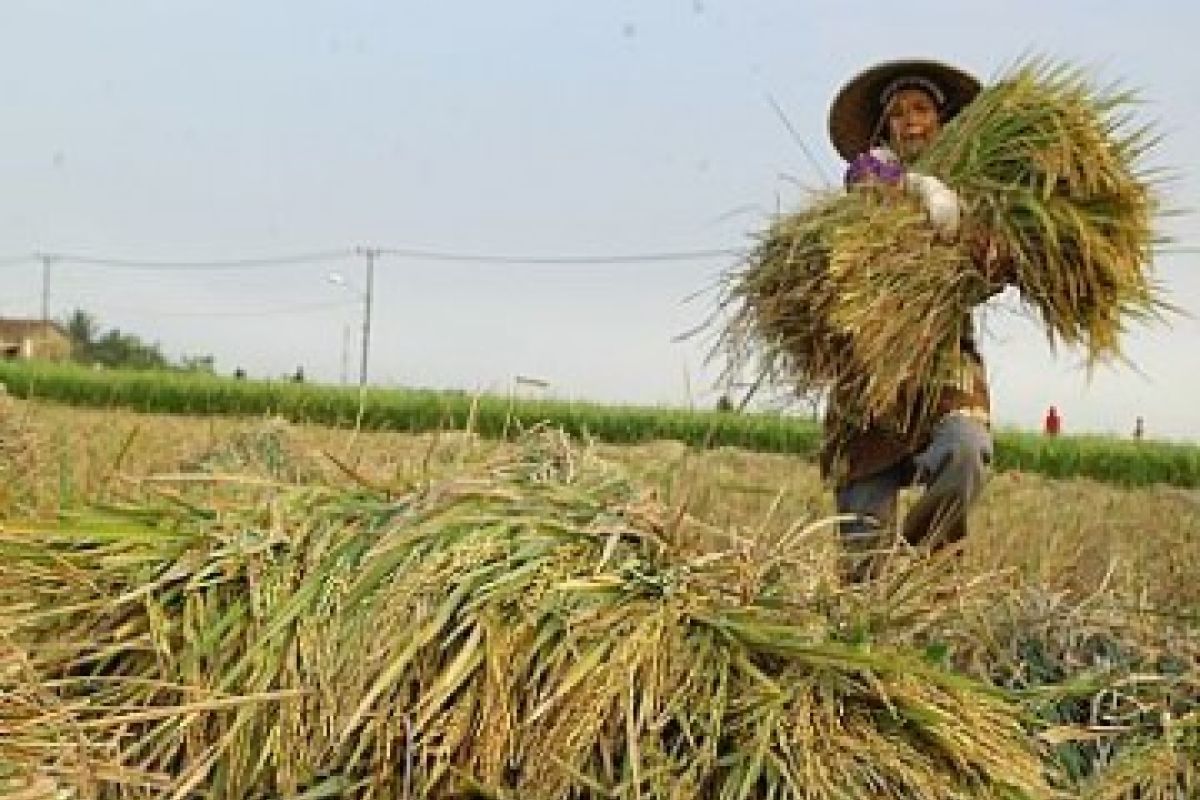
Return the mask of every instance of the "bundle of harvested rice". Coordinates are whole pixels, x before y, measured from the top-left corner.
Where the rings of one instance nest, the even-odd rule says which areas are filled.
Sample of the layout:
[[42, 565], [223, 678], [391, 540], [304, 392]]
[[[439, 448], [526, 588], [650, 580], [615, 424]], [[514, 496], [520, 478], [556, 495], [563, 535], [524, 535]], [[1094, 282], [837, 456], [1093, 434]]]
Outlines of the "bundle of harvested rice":
[[1166, 307], [1148, 274], [1154, 206], [1150, 173], [1138, 165], [1153, 140], [1146, 128], [1129, 128], [1130, 93], [1094, 87], [1076, 70], [1033, 61], [988, 88], [944, 130], [912, 169], [940, 178], [959, 192], [965, 224], [954, 242], [940, 241], [915, 200], [895, 187], [862, 185], [844, 194], [820, 197], [808, 208], [774, 221], [743, 269], [728, 275], [721, 307], [730, 312], [721, 339], [734, 374], [755, 361], [762, 380], [787, 383], [803, 393], [837, 386], [854, 407], [841, 410], [852, 419], [887, 419], [908, 430], [927, 421], [944, 386], [955, 381], [971, 310], [1009, 281], [1040, 316], [1051, 341], [1084, 347], [1090, 361], [1120, 355], [1120, 332], [1128, 320], [1156, 314]]
[[762, 375], [772, 383], [791, 383], [802, 395], [837, 387], [844, 400], [840, 412], [849, 419], [888, 418], [909, 429], [928, 417], [938, 403], [942, 386], [955, 383], [964, 337], [971, 335], [966, 310], [987, 297], [989, 285], [960, 246], [939, 241], [914, 200], [884, 187], [861, 187], [845, 195], [822, 198], [812, 210], [778, 219], [758, 249], [750, 267], [728, 283], [725, 304], [737, 306], [722, 339], [735, 355], [730, 365], [740, 370], [747, 354], [755, 352]]
[[1148, 273], [1155, 236], [1153, 228], [1157, 202], [1152, 188], [1156, 175], [1142, 163], [1157, 139], [1148, 125], [1132, 125], [1136, 94], [1118, 87], [1098, 87], [1077, 67], [1035, 60], [1021, 66], [977, 98], [925, 152], [916, 168], [939, 176], [962, 194], [970, 217], [997, 235], [998, 248], [1012, 261], [1013, 280], [1024, 298], [1037, 311], [1051, 340], [1082, 347], [1091, 361], [1120, 355], [1120, 335], [1127, 320], [1155, 315], [1166, 307]]
[[[412, 490], [398, 499], [312, 486], [283, 491], [273, 483], [267, 504], [199, 504], [178, 493], [169, 512], [139, 509], [81, 520], [55, 530], [10, 530], [0, 534], [0, 602], [13, 605], [23, 641], [58, 696], [77, 707], [81, 724], [118, 749], [124, 761], [171, 783], [154, 797], [361, 797], [449, 797], [460, 791], [482, 797], [563, 800], [567, 798], [1028, 798], [1050, 796], [1038, 746], [1023, 728], [1021, 712], [998, 693], [897, 650], [843, 643], [823, 616], [804, 609], [805, 583], [786, 569], [747, 563], [741, 550], [639, 492], [619, 470], [549, 433], [531, 437], [518, 452]], [[101, 788], [107, 797], [151, 796], [135, 784], [110, 781]]]

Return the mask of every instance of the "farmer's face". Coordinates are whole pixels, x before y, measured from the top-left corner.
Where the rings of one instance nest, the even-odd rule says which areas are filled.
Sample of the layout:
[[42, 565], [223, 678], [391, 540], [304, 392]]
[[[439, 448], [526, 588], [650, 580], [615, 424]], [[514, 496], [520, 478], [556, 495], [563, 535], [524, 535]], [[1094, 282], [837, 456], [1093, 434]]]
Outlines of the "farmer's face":
[[926, 91], [914, 88], [905, 88], [895, 94], [887, 110], [887, 126], [889, 142], [893, 150], [903, 159], [910, 159], [919, 155], [934, 140], [941, 128], [938, 110], [934, 100]]

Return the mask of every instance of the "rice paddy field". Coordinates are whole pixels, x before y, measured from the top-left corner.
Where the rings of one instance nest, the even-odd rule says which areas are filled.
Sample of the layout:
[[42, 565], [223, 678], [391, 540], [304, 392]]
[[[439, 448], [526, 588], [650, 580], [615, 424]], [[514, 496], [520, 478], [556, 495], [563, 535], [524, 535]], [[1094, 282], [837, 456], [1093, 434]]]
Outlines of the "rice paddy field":
[[257, 417], [94, 409], [8, 397], [0, 410], [0, 783], [7, 797], [172, 798], [1179, 798], [1200, 796], [1199, 497], [1194, 488], [1055, 478], [1009, 467], [992, 478], [963, 551], [929, 560], [898, 550], [880, 580], [860, 588], [841, 585], [829, 500], [811, 463], [796, 455], [660, 440], [618, 444], [572, 438], [556, 427], [530, 425], [497, 439], [462, 427], [420, 432], [359, 431]]
[[[144, 371], [92, 370], [78, 366], [30, 362], [0, 361], [0, 379], [13, 397], [42, 399], [78, 407], [190, 415], [254, 418], [277, 416], [293, 422], [413, 433], [470, 428], [485, 438], [508, 438], [527, 427], [546, 421], [570, 434], [619, 445], [668, 440], [706, 448], [728, 446], [811, 459], [820, 447], [820, 427], [808, 418], [776, 413], [723, 413], [714, 411], [607, 405], [425, 390], [371, 388], [363, 398], [356, 389], [275, 381], [241, 381], [209, 375]], [[1122, 441], [1098, 436], [1070, 436], [1052, 439], [1017, 431], [998, 432], [995, 466], [1056, 477], [1085, 477], [1128, 486], [1164, 484], [1200, 489], [1200, 446], [1179, 443]]]

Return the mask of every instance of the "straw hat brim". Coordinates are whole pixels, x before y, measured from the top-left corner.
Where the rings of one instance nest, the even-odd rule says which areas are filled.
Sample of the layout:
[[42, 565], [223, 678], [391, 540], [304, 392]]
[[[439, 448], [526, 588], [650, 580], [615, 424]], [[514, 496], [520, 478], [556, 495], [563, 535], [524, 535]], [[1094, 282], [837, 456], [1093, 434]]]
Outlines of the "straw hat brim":
[[886, 62], [867, 69], [846, 83], [837, 94], [830, 108], [828, 125], [831, 141], [841, 156], [848, 161], [873, 147], [881, 110], [880, 98], [883, 91], [895, 80], [902, 77], [922, 78], [932, 82], [944, 92], [943, 121], [952, 118], [974, 99], [981, 87], [979, 80], [964, 71], [937, 61], [912, 59]]

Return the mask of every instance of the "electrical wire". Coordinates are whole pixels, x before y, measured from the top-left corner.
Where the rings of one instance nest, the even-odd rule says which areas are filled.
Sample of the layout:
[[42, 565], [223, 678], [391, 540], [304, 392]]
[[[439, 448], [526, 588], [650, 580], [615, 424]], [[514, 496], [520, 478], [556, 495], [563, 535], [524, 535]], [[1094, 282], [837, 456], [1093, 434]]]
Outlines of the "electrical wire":
[[151, 306], [137, 308], [113, 307], [102, 304], [96, 306], [103, 311], [136, 314], [140, 316], [179, 318], [222, 318], [271, 316], [301, 314], [337, 308], [346, 308], [358, 305], [357, 301], [349, 300], [312, 303], [253, 310], [249, 309], [214, 311], [183, 311], [171, 310], [157, 311]]
[[[672, 251], [660, 251], [596, 254], [495, 254], [406, 247], [358, 247], [269, 257], [195, 261], [153, 260], [130, 259], [73, 253], [40, 253], [0, 258], [0, 267], [27, 263], [44, 258], [56, 262], [125, 269], [178, 271], [197, 270], [232, 270], [282, 266], [343, 260], [370, 253], [410, 260], [506, 265], [612, 265], [698, 261], [744, 257], [747, 251], [737, 248], [720, 248]], [[1183, 255], [1200, 253], [1200, 245], [1163, 245], [1152, 250], [1157, 255]]]
[[355, 249], [339, 249], [270, 257], [198, 261], [140, 260], [67, 253], [40, 253], [37, 257], [45, 257], [57, 262], [117, 268], [155, 270], [217, 270], [283, 266], [346, 259], [356, 256]]
[[403, 247], [381, 247], [374, 250], [381, 255], [410, 259], [472, 263], [546, 265], [593, 265], [691, 261], [733, 257], [743, 255], [743, 251], [730, 248], [723, 248], [683, 251], [668, 251], [612, 254], [528, 255], [468, 253]]

